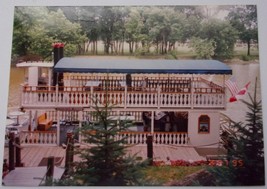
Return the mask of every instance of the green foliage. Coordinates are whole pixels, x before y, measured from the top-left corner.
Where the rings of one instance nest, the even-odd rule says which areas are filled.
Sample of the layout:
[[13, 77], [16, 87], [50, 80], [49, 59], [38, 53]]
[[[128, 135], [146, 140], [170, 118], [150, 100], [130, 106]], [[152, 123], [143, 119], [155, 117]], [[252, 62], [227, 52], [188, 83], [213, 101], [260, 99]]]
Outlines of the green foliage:
[[[256, 101], [256, 90], [253, 98], [249, 95], [251, 101], [242, 101], [247, 105], [248, 109], [246, 116], [246, 122], [242, 122], [236, 123], [232, 128], [228, 128], [225, 132], [229, 133], [228, 138], [228, 152], [227, 159], [229, 163], [229, 166], [219, 167], [213, 168], [210, 170], [217, 178], [217, 185], [242, 186], [264, 185], [265, 181], [264, 164], [263, 137], [263, 133], [262, 110], [261, 101]], [[237, 160], [241, 163], [238, 164], [232, 163]]]
[[143, 56], [149, 54], [149, 46], [145, 45], [147, 46], [137, 48], [135, 52], [135, 56]]
[[233, 27], [238, 31], [239, 38], [240, 40], [248, 45], [247, 54], [249, 57], [250, 53], [250, 45], [252, 41], [258, 42], [258, 34], [257, 15], [257, 10], [256, 5], [238, 5], [240, 6], [235, 6], [231, 8], [227, 18], [230, 22]]
[[178, 59], [177, 55], [177, 51], [175, 50], [173, 50], [169, 52], [167, 53], [169, 54], [165, 55], [165, 59]]
[[213, 55], [214, 57], [215, 51], [214, 53], [216, 46], [216, 42], [215, 44], [214, 40], [204, 39], [196, 38], [196, 37], [191, 40], [190, 47], [192, 47], [196, 54], [197, 54], [197, 58], [202, 59], [211, 59]]
[[139, 171], [148, 164], [145, 162], [136, 161], [136, 157], [127, 155], [125, 142], [126, 138], [117, 139], [118, 132], [124, 131], [131, 125], [126, 121], [120, 121], [118, 125], [109, 119], [110, 111], [112, 107], [107, 103], [102, 107], [98, 107], [95, 101], [96, 106], [93, 114], [98, 120], [96, 123], [83, 126], [80, 131], [84, 139], [83, 142], [87, 144], [91, 144], [92, 146], [85, 148], [77, 149], [76, 153], [83, 160], [75, 163], [69, 178], [66, 180], [72, 180], [84, 186], [126, 186], [143, 185], [142, 178], [143, 180], [143, 174]]
[[[104, 54], [124, 54], [124, 49], [125, 41], [129, 45], [128, 49], [130, 54], [147, 54], [151, 51], [156, 54], [167, 55], [166, 58], [172, 58], [169, 54], [177, 48], [176, 43], [184, 43], [190, 41], [195, 37], [208, 41], [207, 47], [211, 47], [210, 43], [216, 44], [213, 55], [212, 49], [208, 48], [208, 52], [204, 52], [205, 47], [197, 47], [200, 49], [199, 57], [226, 58], [231, 58], [233, 55], [233, 48], [236, 41], [238, 39], [248, 44], [248, 56], [250, 53], [250, 44], [252, 41], [257, 43], [257, 20], [256, 7], [251, 5], [246, 6], [229, 6], [221, 8], [230, 10], [228, 21], [212, 18], [207, 7], [203, 6], [136, 6], [128, 7], [118, 6], [60, 7], [16, 7], [15, 12], [12, 56], [23, 56], [31, 54], [38, 55], [45, 59], [51, 59], [51, 43], [59, 41], [71, 46], [67, 51], [66, 56], [87, 53], [91, 50], [91, 53], [98, 54], [99, 41], [102, 41]], [[216, 10], [219, 12], [220, 8]]]
[[223, 58], [231, 58], [233, 55], [234, 49], [234, 45], [237, 39], [237, 31], [226, 21], [224, 21], [216, 19], [212, 19], [206, 21], [202, 23], [201, 28], [198, 35], [201, 39], [208, 39], [214, 43], [215, 44], [216, 44], [214, 51], [214, 56], [212, 57]]
[[250, 57], [246, 55], [242, 55], [241, 58], [241, 60], [245, 61], [249, 61], [250, 59]]
[[[68, 56], [72, 55], [77, 51], [73, 51], [73, 46], [73, 45], [77, 45], [85, 41], [85, 37], [82, 33], [81, 26], [77, 23], [72, 23], [66, 18], [61, 10], [56, 11], [50, 11], [45, 7], [16, 7], [15, 11], [14, 26], [13, 41], [13, 45], [12, 54], [20, 56], [31, 54], [38, 55], [45, 59], [51, 59], [51, 49], [52, 43], [57, 42], [61, 42], [65, 43], [67, 49], [66, 54]], [[68, 45], [72, 47], [69, 48]]]

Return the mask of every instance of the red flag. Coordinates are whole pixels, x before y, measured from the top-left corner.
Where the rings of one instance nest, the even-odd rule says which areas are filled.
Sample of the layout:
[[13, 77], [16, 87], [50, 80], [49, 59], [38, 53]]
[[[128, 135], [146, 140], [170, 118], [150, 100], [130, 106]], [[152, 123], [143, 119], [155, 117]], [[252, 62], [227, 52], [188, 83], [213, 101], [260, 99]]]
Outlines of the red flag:
[[234, 102], [240, 99], [247, 93], [248, 87], [250, 83], [249, 81], [245, 86], [245, 87], [240, 90], [239, 91], [235, 96], [234, 94], [231, 98], [230, 96], [229, 102]]

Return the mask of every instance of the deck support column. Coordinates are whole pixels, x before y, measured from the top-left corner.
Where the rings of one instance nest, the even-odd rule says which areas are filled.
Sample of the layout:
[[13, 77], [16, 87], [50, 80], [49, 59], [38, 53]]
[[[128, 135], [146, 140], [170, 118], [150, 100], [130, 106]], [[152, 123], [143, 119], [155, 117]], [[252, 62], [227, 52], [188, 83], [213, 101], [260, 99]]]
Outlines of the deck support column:
[[52, 181], [54, 173], [54, 158], [55, 157], [51, 156], [49, 158], [48, 156], [47, 167], [46, 178], [46, 182], [50, 183], [47, 185], [52, 185]]
[[66, 171], [69, 171], [71, 166], [71, 164], [73, 161], [74, 149], [74, 145], [73, 134], [71, 133], [67, 133], [67, 145], [66, 152], [65, 161], [65, 165]]
[[14, 141], [15, 135], [12, 131], [9, 135], [9, 171], [11, 171], [15, 169], [15, 165], [14, 161], [15, 157], [13, 156], [15, 156], [14, 147]]
[[16, 137], [15, 140], [15, 144], [16, 144], [15, 148], [16, 150], [15, 149], [16, 153], [16, 167], [22, 167], [21, 158], [21, 150], [19, 137]]
[[149, 163], [149, 165], [153, 165], [153, 135], [151, 134], [147, 136], [147, 142], [146, 140], [147, 144], [147, 156]]

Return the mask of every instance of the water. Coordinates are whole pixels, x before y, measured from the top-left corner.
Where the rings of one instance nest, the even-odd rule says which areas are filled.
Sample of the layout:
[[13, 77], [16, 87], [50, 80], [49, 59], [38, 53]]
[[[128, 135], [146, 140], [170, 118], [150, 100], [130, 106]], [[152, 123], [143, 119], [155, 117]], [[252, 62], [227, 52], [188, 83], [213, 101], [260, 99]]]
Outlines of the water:
[[10, 72], [9, 92], [8, 101], [8, 108], [19, 107], [20, 105], [20, 92], [21, 88], [20, 85], [24, 82], [27, 75], [26, 76], [27, 69], [23, 68], [11, 67]]
[[[252, 95], [254, 94], [255, 86], [255, 81], [257, 77], [257, 99], [261, 99], [260, 75], [259, 67], [259, 63], [252, 63], [250, 64], [232, 64], [229, 66], [233, 69], [233, 73], [236, 77], [239, 88], [243, 88], [247, 82], [251, 82], [248, 92]], [[20, 84], [24, 82], [27, 75], [27, 69], [21, 68], [11, 67], [10, 79], [9, 94], [8, 104], [8, 108], [19, 107], [20, 95]], [[247, 111], [247, 108], [241, 101], [231, 103], [227, 102], [226, 111], [221, 111], [227, 115], [235, 121], [244, 121], [245, 112]], [[213, 81], [221, 85], [222, 85], [223, 81], [223, 76], [214, 76], [212, 77], [208, 76], [205, 78], [212, 78]], [[227, 89], [227, 101], [230, 97], [230, 93]], [[249, 100], [248, 94], [244, 99]], [[230, 77], [226, 76], [226, 79]]]

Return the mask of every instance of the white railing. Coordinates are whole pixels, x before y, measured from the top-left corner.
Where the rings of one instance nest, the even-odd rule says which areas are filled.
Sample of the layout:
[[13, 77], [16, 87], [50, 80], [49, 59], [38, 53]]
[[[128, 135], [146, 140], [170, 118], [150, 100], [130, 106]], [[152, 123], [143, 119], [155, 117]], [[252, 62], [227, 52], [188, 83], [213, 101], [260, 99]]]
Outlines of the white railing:
[[185, 132], [155, 132], [153, 135], [154, 143], [157, 144], [164, 144], [181, 145], [186, 145], [188, 142], [188, 134]]
[[58, 87], [46, 88], [44, 89], [35, 87], [25, 87], [22, 91], [21, 106], [26, 107], [49, 107], [53, 108], [62, 107], [90, 107], [95, 105], [92, 99], [96, 100], [100, 106], [107, 102], [123, 108], [136, 107], [140, 107], [173, 108], [171, 107], [180, 108], [225, 108], [225, 92], [220, 88], [195, 88], [190, 92], [162, 92], [159, 88], [155, 90], [143, 91], [139, 89], [137, 90], [127, 90], [126, 86], [119, 89], [107, 91], [100, 91], [98, 87], [91, 87], [89, 91], [82, 87], [67, 87], [59, 89]]
[[19, 133], [20, 141], [21, 145], [57, 145], [57, 135], [56, 131], [22, 131]]
[[[185, 132], [153, 132], [155, 133], [148, 132], [144, 132], [124, 131], [126, 132], [121, 132], [117, 135], [116, 136], [116, 140], [120, 140], [124, 138], [125, 138], [126, 143], [124, 144], [129, 145], [146, 145], [147, 136], [152, 134], [153, 138], [153, 141], [154, 145], [167, 144], [175, 145], [179, 146], [188, 144], [188, 134]], [[20, 142], [22, 146], [33, 145], [37, 146], [40, 145], [57, 145], [57, 135], [56, 131], [22, 131], [19, 136], [20, 138]], [[85, 136], [79, 136], [82, 138], [80, 140], [82, 145], [84, 142]]]
[[[124, 131], [126, 132], [121, 132], [117, 135], [116, 136], [116, 140], [118, 140], [125, 139], [126, 145], [146, 145], [147, 136], [150, 135], [154, 136], [153, 137], [153, 141], [154, 145], [167, 144], [175, 145], [180, 146], [189, 144], [188, 143], [188, 133], [186, 132], [153, 132], [155, 133], [147, 132], [140, 132], [128, 131]], [[84, 136], [82, 137], [81, 138], [81, 143], [83, 143]]]
[[189, 108], [191, 105], [191, 94], [189, 93], [162, 93], [161, 95], [160, 102], [160, 106], [163, 107], [180, 107]]
[[193, 97], [193, 106], [196, 108], [208, 108], [212, 107], [223, 108], [225, 107], [225, 95], [223, 94], [217, 94], [219, 93], [212, 94], [208, 94], [202, 93], [204, 94], [194, 94]]
[[138, 91], [140, 92], [134, 92], [132, 91], [127, 93], [126, 102], [126, 107], [157, 107], [159, 103], [158, 101], [159, 99], [159, 93], [155, 92], [144, 92]]

